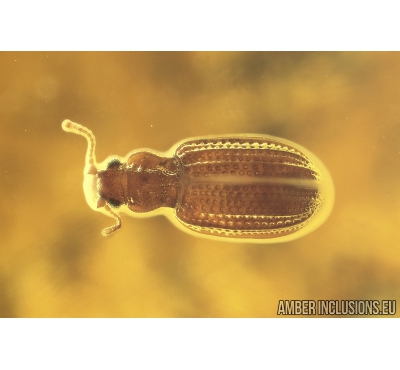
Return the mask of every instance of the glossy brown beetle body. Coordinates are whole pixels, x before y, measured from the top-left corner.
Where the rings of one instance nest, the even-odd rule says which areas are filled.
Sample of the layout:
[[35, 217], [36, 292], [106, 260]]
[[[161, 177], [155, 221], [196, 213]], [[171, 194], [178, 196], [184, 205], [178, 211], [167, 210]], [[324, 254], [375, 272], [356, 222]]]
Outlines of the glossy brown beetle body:
[[316, 157], [303, 148], [286, 140], [268, 136], [252, 135], [192, 139], [181, 143], [167, 155], [161, 155], [149, 150], [134, 152], [128, 155], [125, 161], [114, 159], [109, 162], [106, 169], [98, 170], [95, 161], [95, 138], [89, 129], [65, 119], [62, 125], [64, 130], [84, 135], [89, 142], [85, 171], [84, 191], [89, 205], [96, 210], [103, 209], [117, 220], [116, 225], [103, 231], [103, 235], [111, 234], [121, 226], [121, 219], [110, 207], [126, 206], [128, 210], [138, 214], [161, 210], [180, 228], [204, 235], [229, 238], [225, 240], [257, 241], [266, 243], [293, 240], [312, 231], [325, 221], [333, 206], [333, 184], [328, 171]]

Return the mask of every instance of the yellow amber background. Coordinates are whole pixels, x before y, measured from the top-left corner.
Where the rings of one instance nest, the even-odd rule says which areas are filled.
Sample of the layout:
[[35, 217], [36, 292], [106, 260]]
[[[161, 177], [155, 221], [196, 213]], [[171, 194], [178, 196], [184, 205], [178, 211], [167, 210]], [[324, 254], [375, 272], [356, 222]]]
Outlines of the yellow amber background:
[[[279, 299], [322, 299], [398, 299], [400, 294], [400, 53], [29, 53], [1, 52], [0, 57], [0, 164], [2, 200], [0, 210], [0, 317], [276, 317]], [[162, 216], [150, 218], [132, 218], [123, 214], [123, 228], [110, 238], [101, 237], [101, 230], [113, 223], [112, 219], [91, 210], [85, 202], [82, 186], [86, 140], [61, 130], [61, 122], [67, 118], [89, 127], [97, 137], [97, 158], [99, 162], [112, 154], [124, 156], [132, 150], [147, 147], [163, 152], [180, 140], [196, 136], [249, 132], [278, 136], [302, 145], [317, 155], [330, 171], [335, 185], [335, 203], [331, 215], [321, 227], [303, 238], [286, 243], [262, 245], [209, 240], [185, 234]]]

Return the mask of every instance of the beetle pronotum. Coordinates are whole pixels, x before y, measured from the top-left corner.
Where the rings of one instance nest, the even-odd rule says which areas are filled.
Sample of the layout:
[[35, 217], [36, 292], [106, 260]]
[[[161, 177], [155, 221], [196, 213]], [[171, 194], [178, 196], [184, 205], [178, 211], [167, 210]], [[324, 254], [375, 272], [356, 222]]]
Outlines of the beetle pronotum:
[[88, 142], [84, 175], [84, 193], [89, 206], [93, 209], [114, 217], [116, 224], [103, 230], [103, 235], [110, 235], [121, 227], [121, 219], [116, 209], [135, 215], [163, 213], [178, 227], [193, 234], [221, 238], [226, 240], [271, 243], [294, 240], [316, 229], [326, 220], [333, 206], [334, 188], [329, 172], [317, 157], [297, 144], [275, 137], [249, 134], [189, 139], [177, 144], [166, 154], [147, 149], [131, 152], [124, 158], [109, 158], [100, 165], [106, 168], [100, 170], [95, 157], [95, 137], [88, 128], [65, 119], [62, 124], [63, 130], [84, 136]]

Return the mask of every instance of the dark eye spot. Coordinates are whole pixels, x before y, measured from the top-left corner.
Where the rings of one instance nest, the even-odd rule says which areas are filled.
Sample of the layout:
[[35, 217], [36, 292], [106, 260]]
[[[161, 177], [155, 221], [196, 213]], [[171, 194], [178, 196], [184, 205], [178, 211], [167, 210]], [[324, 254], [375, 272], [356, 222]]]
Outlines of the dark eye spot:
[[121, 206], [119, 205], [123, 204], [118, 200], [111, 198], [107, 200], [107, 203], [113, 208], [117, 208]]
[[108, 169], [118, 168], [121, 164], [121, 162], [116, 158], [114, 159], [113, 159], [108, 163], [107, 168]]

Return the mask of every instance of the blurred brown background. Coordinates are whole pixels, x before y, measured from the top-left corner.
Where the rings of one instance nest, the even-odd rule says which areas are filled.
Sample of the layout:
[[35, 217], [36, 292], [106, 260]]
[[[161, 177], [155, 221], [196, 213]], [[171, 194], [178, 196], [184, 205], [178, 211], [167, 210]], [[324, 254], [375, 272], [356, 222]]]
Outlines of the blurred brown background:
[[[0, 209], [0, 317], [275, 317], [279, 299], [398, 299], [400, 295], [400, 102], [400, 53], [28, 53], [2, 52], [0, 56], [0, 183], [3, 196]], [[110, 238], [101, 237], [101, 230], [112, 223], [112, 219], [91, 210], [85, 202], [82, 186], [86, 140], [61, 130], [61, 123], [66, 117], [90, 128], [97, 137], [97, 161], [113, 154], [125, 155], [131, 150], [146, 147], [164, 151], [180, 140], [196, 136], [246, 132], [275, 135], [294, 141], [315, 153], [325, 164], [333, 177], [336, 193], [334, 209], [326, 223], [309, 235], [289, 243], [266, 245], [217, 242], [191, 236], [177, 229], [163, 216], [137, 220], [122, 214], [124, 227]]]

